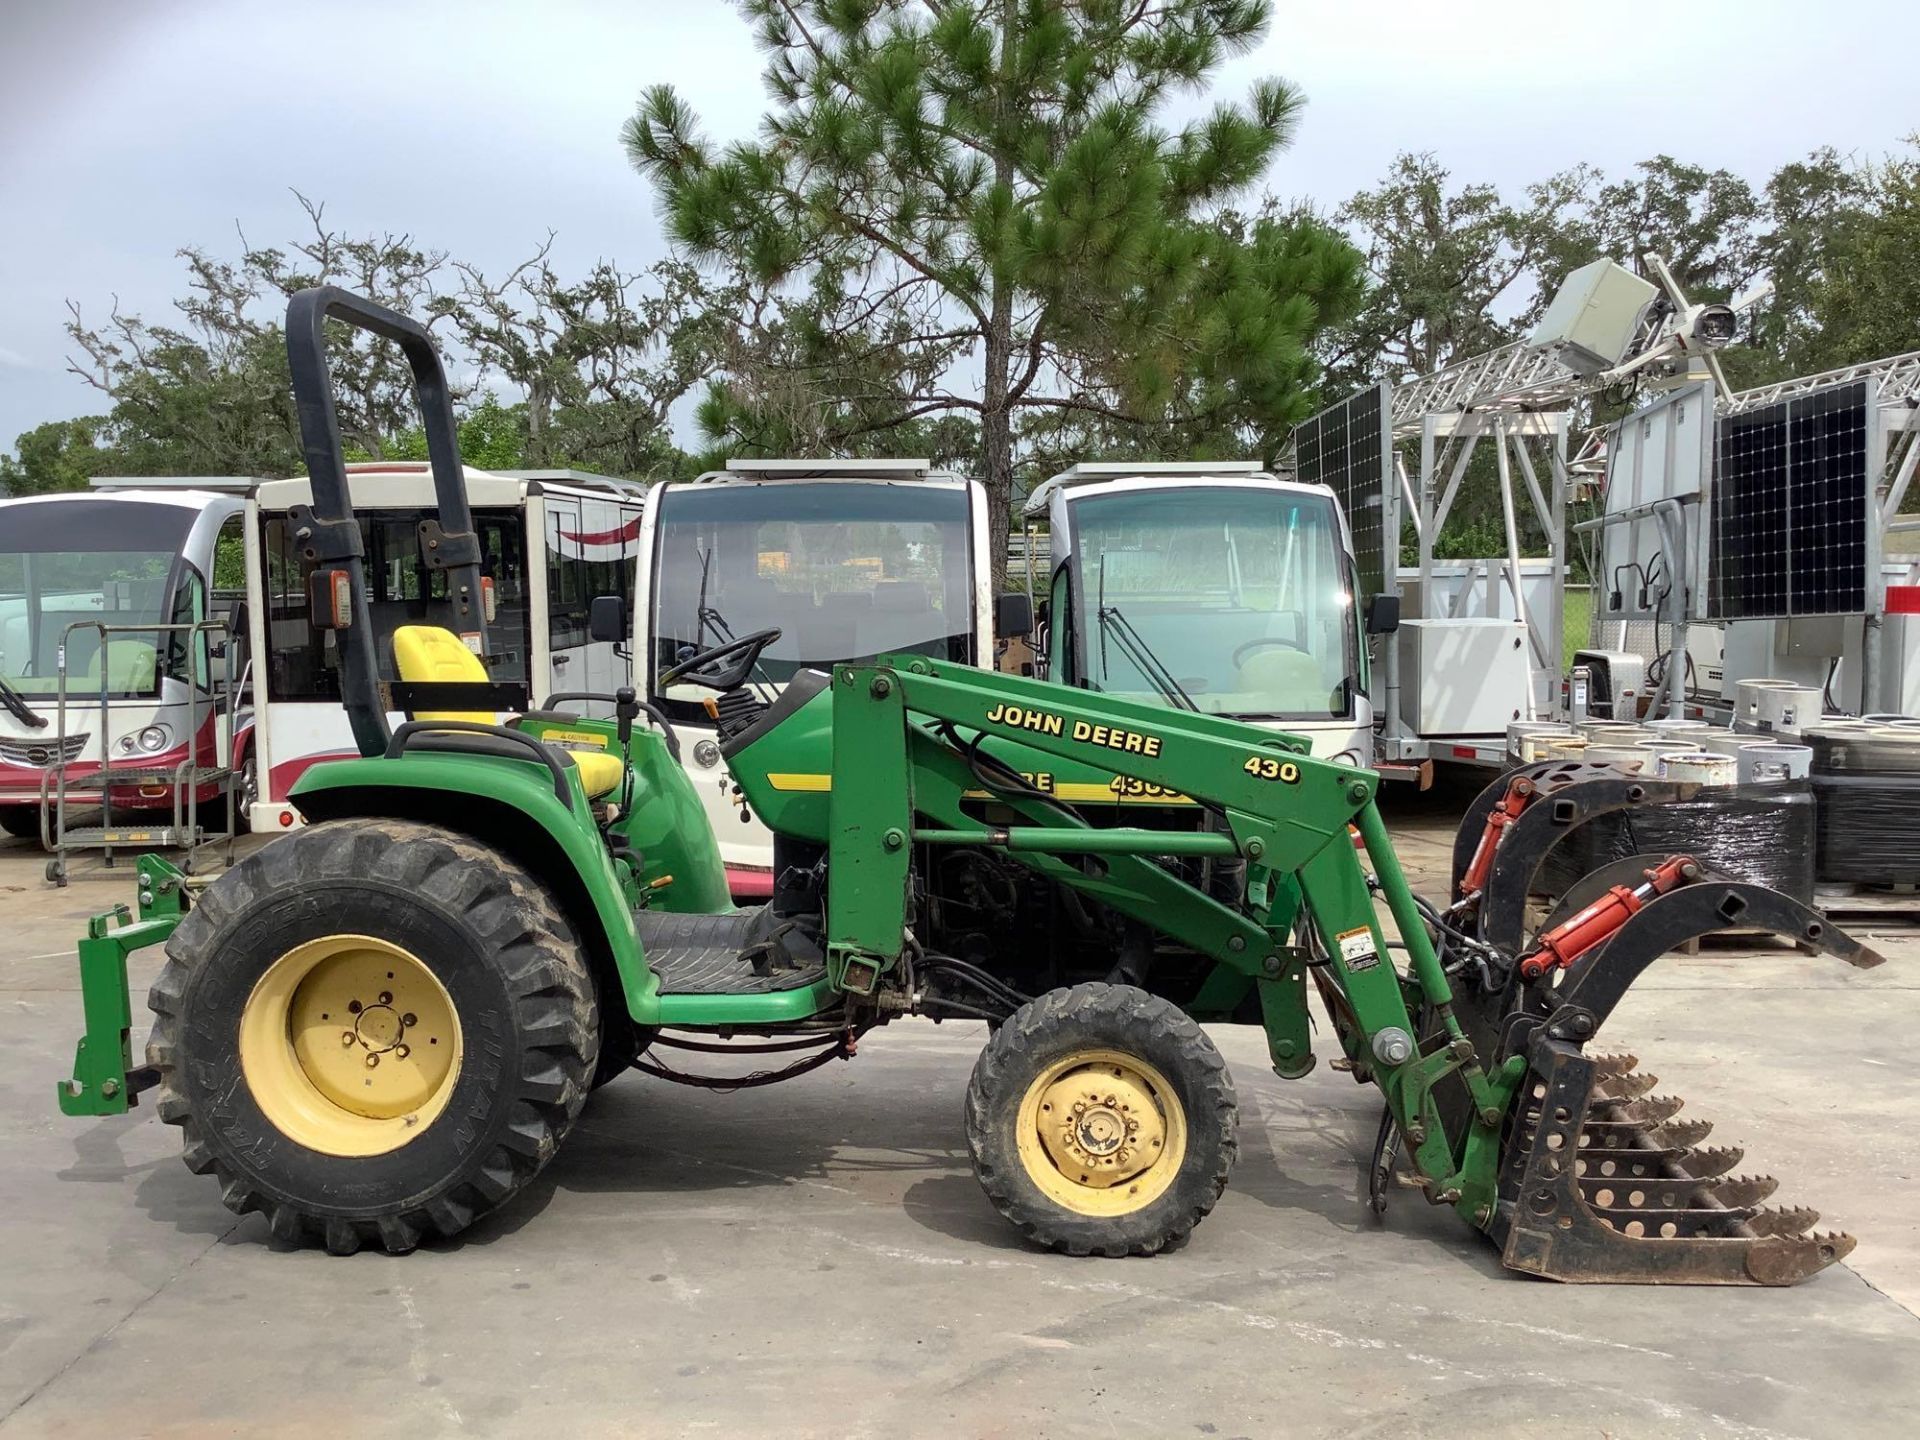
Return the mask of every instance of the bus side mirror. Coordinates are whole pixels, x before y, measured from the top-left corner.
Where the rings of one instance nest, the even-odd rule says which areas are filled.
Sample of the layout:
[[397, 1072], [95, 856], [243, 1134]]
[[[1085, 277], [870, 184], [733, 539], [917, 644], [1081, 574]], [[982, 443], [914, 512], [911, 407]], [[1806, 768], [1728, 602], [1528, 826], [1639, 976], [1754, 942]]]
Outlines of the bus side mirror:
[[247, 603], [243, 598], [235, 601], [228, 613], [224, 635], [214, 645], [214, 655], [223, 658], [229, 654], [243, 652], [250, 644], [250, 616]]
[[1394, 633], [1399, 628], [1401, 601], [1399, 595], [1375, 594], [1366, 601], [1364, 631], [1369, 635], [1384, 635]]
[[614, 595], [601, 595], [593, 598], [590, 603], [588, 628], [590, 639], [595, 642], [612, 642], [618, 644], [627, 639], [627, 623], [626, 604], [622, 596]]
[[1021, 592], [1010, 592], [996, 595], [995, 608], [995, 629], [998, 636], [1003, 638], [1030, 635], [1033, 628], [1033, 607], [1031, 597]]

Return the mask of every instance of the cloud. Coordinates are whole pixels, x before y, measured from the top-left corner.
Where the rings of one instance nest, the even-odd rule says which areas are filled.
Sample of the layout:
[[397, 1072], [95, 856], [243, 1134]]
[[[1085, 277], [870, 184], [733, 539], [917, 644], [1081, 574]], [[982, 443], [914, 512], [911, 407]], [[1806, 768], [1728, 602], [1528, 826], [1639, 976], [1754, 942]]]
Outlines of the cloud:
[[38, 368], [23, 355], [3, 345], [0, 345], [0, 369], [31, 369]]

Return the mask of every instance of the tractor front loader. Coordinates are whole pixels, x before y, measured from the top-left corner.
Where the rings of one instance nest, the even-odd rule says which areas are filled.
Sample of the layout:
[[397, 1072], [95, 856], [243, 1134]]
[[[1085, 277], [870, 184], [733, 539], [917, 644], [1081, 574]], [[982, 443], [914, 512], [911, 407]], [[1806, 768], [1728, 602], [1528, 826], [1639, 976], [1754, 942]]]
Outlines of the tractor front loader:
[[[776, 891], [765, 906], [732, 907], [712, 834], [678, 764], [671, 722], [621, 690], [612, 721], [568, 714], [563, 696], [502, 726], [486, 669], [488, 601], [438, 359], [418, 325], [341, 291], [296, 295], [287, 332], [314, 500], [299, 533], [314, 568], [309, 618], [335, 632], [360, 758], [315, 766], [292, 792], [309, 823], [204, 886], [143, 861], [140, 914], [97, 919], [80, 951], [88, 1030], [60, 1103], [71, 1114], [121, 1113], [146, 1088], [234, 1211], [264, 1211], [275, 1237], [405, 1252], [504, 1205], [553, 1157], [594, 1085], [633, 1067], [664, 1080], [751, 1089], [854, 1054], [862, 1036], [901, 1016], [984, 1019], [991, 1030], [964, 1098], [966, 1142], [988, 1200], [1037, 1244], [1075, 1254], [1152, 1254], [1186, 1237], [1222, 1194], [1237, 1152], [1235, 1088], [1202, 1023], [1259, 1024], [1279, 1075], [1311, 1071], [1310, 989], [1331, 1015], [1343, 1067], [1381, 1092], [1385, 1113], [1372, 1171], [1380, 1195], [1397, 1171], [1496, 1241], [1513, 1268], [1567, 1280], [1788, 1284], [1841, 1257], [1851, 1239], [1811, 1234], [1805, 1212], [1763, 1208], [1770, 1182], [1725, 1178], [1737, 1155], [1709, 1150], [1626, 1059], [1593, 1050], [1611, 1007], [1647, 964], [1684, 939], [1730, 925], [1773, 929], [1859, 965], [1878, 958], [1790, 901], [1673, 856], [1601, 878], [1535, 934], [1524, 909], [1533, 869], [1561, 829], [1599, 811], [1685, 792], [1589, 768], [1525, 774], [1475, 806], [1448, 902], [1425, 902], [1407, 886], [1375, 802], [1375, 774], [1311, 757], [1303, 740], [1223, 719], [908, 655], [803, 670], [768, 705], [744, 683], [774, 630], [739, 637], [674, 666], [673, 680], [707, 686], [729, 775], [776, 838]], [[422, 556], [446, 573], [444, 625], [401, 631], [385, 676], [367, 632], [359, 532], [349, 510], [320, 329], [329, 316], [398, 340], [414, 366], [441, 512], [421, 527]], [[127, 952], [164, 939], [146, 1067], [130, 1064]], [[782, 1057], [769, 1069], [718, 1080], [682, 1067], [711, 1054]]]

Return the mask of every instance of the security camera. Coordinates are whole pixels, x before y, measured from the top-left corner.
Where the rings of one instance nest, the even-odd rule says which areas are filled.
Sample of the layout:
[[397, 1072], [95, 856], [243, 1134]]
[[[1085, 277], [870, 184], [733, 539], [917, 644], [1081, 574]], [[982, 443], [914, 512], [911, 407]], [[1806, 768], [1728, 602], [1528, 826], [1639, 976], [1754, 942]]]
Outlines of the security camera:
[[1690, 328], [1691, 347], [1714, 349], [1723, 348], [1737, 337], [1738, 318], [1732, 306], [1721, 304], [1706, 304], [1697, 307]]

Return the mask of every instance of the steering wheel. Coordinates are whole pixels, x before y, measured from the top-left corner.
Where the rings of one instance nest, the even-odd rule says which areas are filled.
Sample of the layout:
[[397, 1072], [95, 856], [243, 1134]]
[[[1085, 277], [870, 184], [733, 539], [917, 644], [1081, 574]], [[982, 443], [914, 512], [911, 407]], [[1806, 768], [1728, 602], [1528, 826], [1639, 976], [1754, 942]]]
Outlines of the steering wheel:
[[1247, 657], [1256, 650], [1271, 648], [1281, 648], [1290, 649], [1306, 653], [1306, 647], [1292, 640], [1279, 637], [1260, 637], [1242, 644], [1233, 651], [1230, 661], [1237, 667], [1244, 665]]
[[661, 688], [683, 680], [720, 692], [730, 691], [742, 685], [766, 648], [781, 638], [782, 632], [779, 628], [769, 628], [746, 635], [688, 657], [658, 674], [656, 685]]

